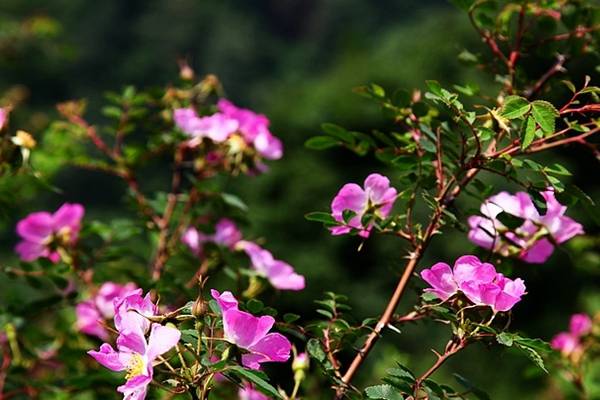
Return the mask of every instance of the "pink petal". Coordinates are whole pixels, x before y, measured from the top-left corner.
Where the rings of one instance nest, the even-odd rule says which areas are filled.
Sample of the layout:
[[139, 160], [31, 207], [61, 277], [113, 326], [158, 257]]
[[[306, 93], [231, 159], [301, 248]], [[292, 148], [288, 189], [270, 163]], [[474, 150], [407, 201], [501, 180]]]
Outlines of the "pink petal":
[[215, 289], [211, 289], [211, 295], [217, 302], [220, 308], [222, 313], [232, 308], [237, 309], [238, 305], [238, 301], [236, 299], [230, 291], [226, 291], [221, 294]]
[[47, 212], [36, 212], [31, 214], [30, 214], [25, 218], [18, 222], [16, 230], [19, 235], [20, 236], [28, 241], [39, 243], [44, 242], [53, 232], [53, 217]]
[[41, 257], [45, 257], [49, 254], [48, 250], [45, 245], [39, 243], [27, 241], [22, 241], [15, 246], [15, 251], [18, 253], [21, 260], [29, 262], [33, 261]]
[[425, 291], [434, 293], [440, 299], [445, 301], [454, 294], [455, 294], [458, 288], [456, 283], [454, 280], [452, 271], [449, 265], [440, 262], [433, 265], [430, 269], [426, 269], [421, 272], [421, 276], [426, 282], [430, 284], [431, 288], [425, 289]]
[[138, 332], [140, 331], [122, 331], [117, 340], [117, 347], [120, 352], [134, 353], [141, 354], [146, 354], [147, 350], [147, 345], [145, 337]]
[[253, 353], [262, 355], [265, 357], [264, 361], [277, 362], [285, 362], [290, 358], [291, 344], [289, 340], [284, 336], [278, 333], [269, 333], [247, 349]]
[[108, 344], [103, 343], [98, 351], [91, 350], [87, 352], [91, 356], [98, 362], [102, 365], [111, 370], [116, 371], [122, 371], [127, 368], [127, 364], [121, 354], [117, 352]]
[[295, 272], [292, 266], [282, 261], [276, 260], [269, 266], [267, 273], [267, 277], [270, 283], [276, 288], [282, 290], [294, 290], [296, 291], [305, 289], [305, 278]]
[[547, 239], [543, 238], [534, 243], [533, 246], [528, 249], [523, 251], [520, 255], [519, 258], [529, 263], [538, 264], [544, 263], [552, 254], [554, 249], [554, 245]]
[[79, 204], [75, 204], [65, 203], [54, 213], [53, 218], [53, 227], [56, 232], [64, 228], [70, 228], [72, 236], [76, 237], [80, 229], [80, 224], [83, 217], [85, 211], [83, 206]]
[[99, 311], [91, 300], [88, 300], [77, 305], [75, 310], [76, 314], [76, 326], [78, 330], [86, 334], [96, 336], [103, 340], [107, 340], [109, 336], [107, 330], [101, 325], [102, 318]]
[[457, 259], [454, 265], [454, 279], [459, 286], [464, 282], [469, 281], [473, 281], [479, 284], [491, 283], [496, 276], [496, 271], [493, 265], [488, 263], [482, 263], [477, 256], [465, 255]]
[[266, 316], [256, 317], [249, 313], [230, 308], [223, 315], [224, 335], [226, 339], [242, 348], [247, 348], [262, 339], [272, 327], [275, 321], [271, 316]]
[[167, 352], [171, 349], [176, 346], [180, 339], [181, 333], [178, 329], [154, 323], [152, 325], [148, 342], [147, 357], [150, 363], [159, 356]]
[[588, 315], [584, 314], [573, 314], [570, 320], [569, 329], [572, 334], [576, 336], [585, 336], [591, 332], [593, 323], [591, 319]]
[[146, 397], [148, 385], [152, 382], [152, 370], [151, 368], [147, 371], [148, 375], [140, 375], [133, 377], [127, 381], [124, 385], [118, 387], [117, 391], [124, 394], [124, 400], [144, 400]]
[[364, 211], [367, 205], [367, 195], [361, 187], [354, 183], [350, 183], [344, 185], [340, 190], [331, 203], [332, 215], [337, 222], [344, 222], [343, 213], [346, 210], [354, 211], [357, 215], [351, 219], [359, 221], [355, 222], [352, 222], [348, 225], [356, 227], [361, 227], [360, 220], [360, 216]]

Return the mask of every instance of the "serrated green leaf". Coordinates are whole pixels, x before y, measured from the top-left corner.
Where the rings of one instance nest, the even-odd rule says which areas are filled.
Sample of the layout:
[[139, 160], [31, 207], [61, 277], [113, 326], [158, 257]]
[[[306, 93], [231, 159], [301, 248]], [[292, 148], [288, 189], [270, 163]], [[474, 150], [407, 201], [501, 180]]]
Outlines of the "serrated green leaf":
[[508, 119], [515, 119], [520, 117], [526, 114], [530, 110], [531, 106], [528, 101], [524, 98], [519, 96], [508, 96], [505, 100], [500, 113], [501, 116]]
[[392, 386], [387, 384], [383, 384], [385, 385], [380, 385], [368, 387], [365, 389], [368, 399], [398, 400], [403, 400], [404, 398], [400, 392]]
[[532, 112], [533, 117], [544, 133], [549, 134], [553, 133], [555, 129], [555, 121], [559, 114], [555, 107], [551, 103], [544, 101], [540, 100], [536, 100], [531, 104]]
[[310, 356], [317, 360], [317, 361], [321, 362], [325, 361], [326, 357], [326, 354], [322, 348], [320, 343], [318, 339], [312, 338], [307, 342], [306, 349]]
[[535, 138], [536, 123], [533, 117], [529, 116], [526, 121], [525, 127], [523, 135], [521, 139], [521, 150], [525, 150], [528, 146], [529, 147]]
[[513, 345], [513, 335], [505, 332], [498, 334], [496, 337], [497, 342], [505, 346], [510, 347]]
[[337, 223], [330, 213], [323, 212], [310, 212], [304, 216], [306, 220], [320, 222], [330, 224], [337, 224]]

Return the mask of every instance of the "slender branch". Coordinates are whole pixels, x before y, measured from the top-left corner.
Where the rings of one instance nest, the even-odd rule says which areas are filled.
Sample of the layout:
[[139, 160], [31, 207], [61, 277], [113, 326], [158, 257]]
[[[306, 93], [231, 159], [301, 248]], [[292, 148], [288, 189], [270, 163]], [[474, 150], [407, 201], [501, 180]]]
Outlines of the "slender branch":
[[560, 72], [566, 72], [564, 65], [567, 59], [566, 55], [558, 54], [556, 58], [556, 62], [544, 73], [532, 87], [524, 91], [524, 96], [529, 99], [539, 92], [541, 89], [551, 77]]
[[425, 381], [438, 369], [451, 357], [467, 346], [467, 342], [464, 340], [459, 340], [458, 342], [452, 341], [448, 342], [444, 354], [440, 354], [434, 351], [437, 357], [436, 361], [428, 370], [415, 380], [414, 389], [414, 398], [417, 399], [419, 391], [423, 382]]

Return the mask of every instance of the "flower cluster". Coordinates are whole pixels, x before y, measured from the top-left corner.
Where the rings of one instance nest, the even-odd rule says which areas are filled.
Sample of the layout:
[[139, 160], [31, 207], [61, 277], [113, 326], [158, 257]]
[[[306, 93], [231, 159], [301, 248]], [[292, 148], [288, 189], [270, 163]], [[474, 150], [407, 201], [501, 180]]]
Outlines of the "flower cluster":
[[492, 307], [493, 313], [509, 311], [516, 303], [520, 301], [526, 290], [523, 280], [519, 278], [512, 280], [497, 272], [492, 264], [481, 262], [476, 256], [466, 255], [457, 259], [452, 270], [448, 264], [441, 262], [437, 263], [430, 268], [422, 271], [421, 276], [431, 287], [424, 291], [432, 293], [440, 299], [446, 301], [460, 292], [471, 302], [476, 305]]
[[[567, 207], [557, 202], [553, 189], [549, 189], [541, 193], [546, 202], [546, 215], [540, 215], [529, 195], [524, 192], [519, 192], [514, 195], [505, 192], [501, 192], [487, 199], [481, 206], [481, 216], [471, 216], [468, 221], [470, 228], [468, 236], [471, 241], [479, 246], [491, 250], [504, 256], [518, 255], [519, 258], [529, 263], [544, 263], [552, 254], [555, 243], [562, 243], [577, 235], [584, 234], [581, 224], [564, 215]], [[522, 225], [512, 230], [505, 226], [498, 218], [501, 213], [505, 213], [523, 220]]]
[[242, 364], [249, 368], [258, 369], [263, 362], [285, 362], [290, 358], [291, 344], [287, 338], [278, 333], [269, 333], [275, 322], [272, 316], [255, 317], [251, 314], [238, 309], [238, 303], [232, 293], [228, 291], [221, 293], [215, 290], [211, 290], [211, 295], [216, 301], [222, 313], [223, 323], [224, 339], [247, 352], [242, 355]]
[[208, 138], [217, 143], [228, 141], [233, 150], [241, 146], [250, 145], [264, 158], [273, 160], [281, 158], [283, 154], [282, 142], [269, 131], [269, 119], [264, 115], [255, 113], [250, 110], [240, 108], [222, 98], [217, 104], [218, 112], [210, 116], [200, 117], [193, 108], [182, 108], [174, 110], [174, 120], [177, 126], [185, 133], [193, 137], [191, 144], [199, 143], [204, 138]]
[[205, 243], [212, 242], [230, 249], [243, 251], [247, 254], [251, 261], [252, 268], [261, 276], [267, 279], [275, 289], [286, 290], [301, 290], [305, 288], [305, 280], [303, 276], [296, 273], [293, 267], [286, 262], [274, 258], [272, 253], [253, 242], [242, 239], [242, 234], [234, 222], [226, 218], [222, 218], [216, 225], [214, 234], [208, 234], [201, 232], [193, 227], [188, 228], [182, 237], [182, 242], [187, 245], [194, 254], [198, 256], [202, 256], [202, 248]]
[[108, 339], [109, 335], [104, 323], [109, 320], [113, 319], [115, 315], [114, 308], [114, 300], [125, 297], [138, 288], [134, 283], [129, 283], [122, 285], [112, 282], [104, 282], [100, 287], [93, 297], [83, 302], [79, 303], [76, 307], [76, 326], [78, 330], [89, 335], [96, 336], [104, 340]]
[[56, 212], [52, 214], [48, 212], [35, 212], [18, 222], [16, 230], [18, 235], [22, 238], [21, 242], [17, 244], [15, 250], [23, 261], [33, 261], [44, 256], [56, 264], [61, 258], [59, 249], [67, 247], [72, 247], [77, 241], [85, 208], [79, 204], [64, 203]]
[[591, 333], [593, 324], [591, 318], [585, 314], [575, 314], [571, 316], [569, 327], [569, 331], [559, 333], [552, 339], [551, 344], [552, 348], [561, 352], [566, 357], [571, 357], [574, 359], [578, 359], [583, 352], [583, 348], [581, 339]]
[[[390, 182], [388, 178], [376, 173], [372, 173], [366, 178], [362, 187], [355, 183], [348, 183], [343, 186], [334, 198], [331, 204], [332, 216], [340, 225], [329, 228], [333, 235], [340, 235], [348, 233], [356, 229], [361, 237], [368, 238], [373, 226], [373, 221], [369, 221], [364, 226], [363, 217], [367, 214], [372, 214], [375, 218], [385, 219], [390, 213], [397, 195], [396, 189], [390, 187]], [[344, 212], [348, 211], [352, 213], [351, 218], [345, 218]]]
[[105, 367], [114, 371], [126, 371], [126, 383], [116, 389], [124, 395], [124, 399], [133, 400], [145, 400], [147, 389], [153, 378], [153, 364], [155, 360], [175, 346], [180, 338], [180, 331], [175, 328], [150, 322], [148, 318], [157, 314], [157, 306], [150, 300], [150, 293], [142, 298], [142, 290], [138, 289], [128, 294], [124, 297], [115, 299], [113, 304], [115, 314], [114, 321], [119, 334], [116, 342], [117, 350], [107, 343], [102, 344], [99, 351], [89, 350], [88, 354]]

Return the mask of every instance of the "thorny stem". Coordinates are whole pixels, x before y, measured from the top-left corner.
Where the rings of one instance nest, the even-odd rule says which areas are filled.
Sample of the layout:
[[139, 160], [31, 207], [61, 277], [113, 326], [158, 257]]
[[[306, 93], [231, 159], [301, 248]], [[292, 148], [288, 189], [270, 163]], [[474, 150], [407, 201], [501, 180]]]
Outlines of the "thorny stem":
[[428, 370], [415, 380], [413, 396], [414, 400], [418, 400], [418, 396], [422, 383], [425, 381], [438, 369], [451, 357], [466, 347], [468, 343], [464, 339], [460, 339], [458, 342], [451, 340], [447, 345], [444, 354], [440, 354], [434, 351], [437, 357], [435, 362]]

